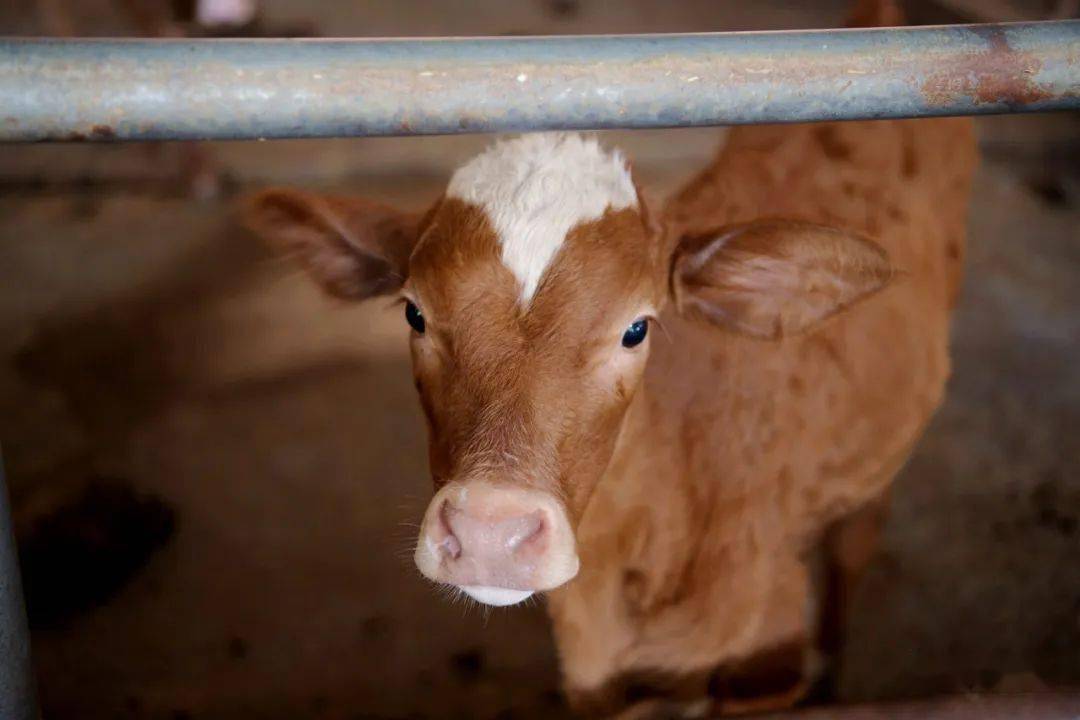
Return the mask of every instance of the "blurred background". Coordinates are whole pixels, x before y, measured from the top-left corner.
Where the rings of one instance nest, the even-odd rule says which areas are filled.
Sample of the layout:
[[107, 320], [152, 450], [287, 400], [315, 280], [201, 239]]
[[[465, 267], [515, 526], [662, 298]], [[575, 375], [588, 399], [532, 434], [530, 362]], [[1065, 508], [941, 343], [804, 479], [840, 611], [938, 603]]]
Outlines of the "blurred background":
[[[401, 312], [377, 301], [357, 308], [323, 299], [308, 281], [236, 228], [234, 204], [244, 192], [273, 183], [354, 192], [419, 209], [435, 198], [452, 169], [491, 141], [490, 136], [220, 143], [4, 146], [0, 151], [0, 430], [30, 612], [41, 700], [46, 718], [562, 718], [553, 648], [542, 606], [491, 612], [448, 603], [413, 570], [408, 552], [430, 489], [423, 424], [413, 392]], [[990, 689], [1080, 685], [1080, 259], [1080, 121], [1073, 115], [991, 117], [978, 121], [984, 160], [974, 186], [966, 286], [954, 327], [955, 371], [946, 403], [897, 483], [885, 544], [860, 594], [845, 650], [843, 700], [893, 699]], [[472, 1], [240, 0], [207, 3], [142, 0], [8, 0], [0, 5], [0, 34], [80, 36], [383, 36], [617, 33], [836, 27], [845, 15], [848, 0], [727, 2], [704, 0], [476, 0]], [[625, 150], [651, 193], [661, 198], [699, 168], [722, 142], [722, 128], [602, 133]], [[1039, 19], [1077, 15], [1072, 0], [916, 0], [905, 5], [917, 23]]]

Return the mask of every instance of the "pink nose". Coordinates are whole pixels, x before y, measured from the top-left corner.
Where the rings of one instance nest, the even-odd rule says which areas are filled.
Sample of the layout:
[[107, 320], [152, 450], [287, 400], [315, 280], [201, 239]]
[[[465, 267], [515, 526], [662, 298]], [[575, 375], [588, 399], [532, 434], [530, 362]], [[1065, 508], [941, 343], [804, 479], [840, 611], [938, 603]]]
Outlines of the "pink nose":
[[434, 498], [426, 514], [416, 554], [416, 564], [424, 575], [436, 581], [455, 585], [480, 602], [495, 605], [506, 605], [521, 601], [534, 592], [553, 588], [572, 578], [579, 568], [572, 533], [562, 505], [549, 494], [523, 488], [494, 486], [485, 482], [446, 486]]
[[475, 504], [464, 508], [454, 506], [449, 499], [441, 507], [440, 517], [445, 535], [439, 548], [447, 562], [459, 562], [464, 555], [466, 560], [497, 565], [508, 560], [512, 562], [528, 562], [533, 555], [543, 554], [545, 525], [543, 512], [538, 510], [516, 514], [513, 508], [502, 514], [496, 509], [488, 514], [476, 512]]

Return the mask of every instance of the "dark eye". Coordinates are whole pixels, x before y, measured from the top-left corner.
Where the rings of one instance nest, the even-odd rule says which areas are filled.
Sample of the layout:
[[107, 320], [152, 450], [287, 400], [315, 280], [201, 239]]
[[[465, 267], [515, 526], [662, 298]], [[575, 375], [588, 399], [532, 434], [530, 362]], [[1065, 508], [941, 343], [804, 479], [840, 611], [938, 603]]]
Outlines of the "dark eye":
[[648, 329], [648, 319], [639, 319], [630, 325], [624, 333], [622, 340], [623, 347], [627, 348], [631, 348], [635, 347], [645, 340]]
[[418, 307], [412, 301], [406, 301], [405, 316], [408, 323], [419, 335], [425, 333], [425, 321]]

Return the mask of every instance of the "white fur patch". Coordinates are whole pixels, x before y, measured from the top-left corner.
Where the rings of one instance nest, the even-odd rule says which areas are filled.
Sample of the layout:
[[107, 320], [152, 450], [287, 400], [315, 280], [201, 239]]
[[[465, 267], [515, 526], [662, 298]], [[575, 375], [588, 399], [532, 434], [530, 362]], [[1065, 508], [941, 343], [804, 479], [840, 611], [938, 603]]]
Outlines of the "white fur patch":
[[491, 606], [507, 606], [520, 603], [532, 595], [534, 591], [524, 590], [517, 590], [502, 588], [482, 586], [461, 586], [460, 589], [476, 601]]
[[455, 172], [447, 189], [447, 196], [480, 206], [489, 216], [501, 244], [502, 260], [520, 281], [522, 302], [529, 303], [544, 273], [564, 241], [567, 234], [574, 226], [600, 218], [608, 208], [619, 210], [638, 206], [637, 195], [624, 159], [618, 151], [605, 151], [596, 139], [570, 133], [538, 133], [497, 143]]

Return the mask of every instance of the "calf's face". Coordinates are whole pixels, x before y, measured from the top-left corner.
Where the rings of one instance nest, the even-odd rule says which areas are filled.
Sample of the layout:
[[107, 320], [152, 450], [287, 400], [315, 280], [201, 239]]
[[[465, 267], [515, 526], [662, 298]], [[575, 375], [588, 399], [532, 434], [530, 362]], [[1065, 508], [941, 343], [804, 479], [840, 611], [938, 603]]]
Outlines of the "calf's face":
[[672, 241], [652, 225], [622, 157], [576, 135], [541, 134], [499, 143], [457, 171], [443, 196], [422, 216], [407, 215], [367, 201], [325, 197], [289, 190], [266, 190], [247, 204], [247, 225], [295, 254], [329, 293], [351, 299], [399, 293], [411, 332], [410, 344], [416, 385], [428, 424], [430, 468], [436, 492], [425, 514], [414, 557], [425, 577], [455, 586], [482, 603], [505, 606], [567, 582], [579, 571], [574, 530], [613, 452], [626, 411], [641, 382], [658, 313], [671, 294], [679, 310], [734, 331], [769, 339], [800, 331], [884, 286], [891, 273], [885, 253], [868, 241], [844, 232], [799, 223], [768, 221]]

